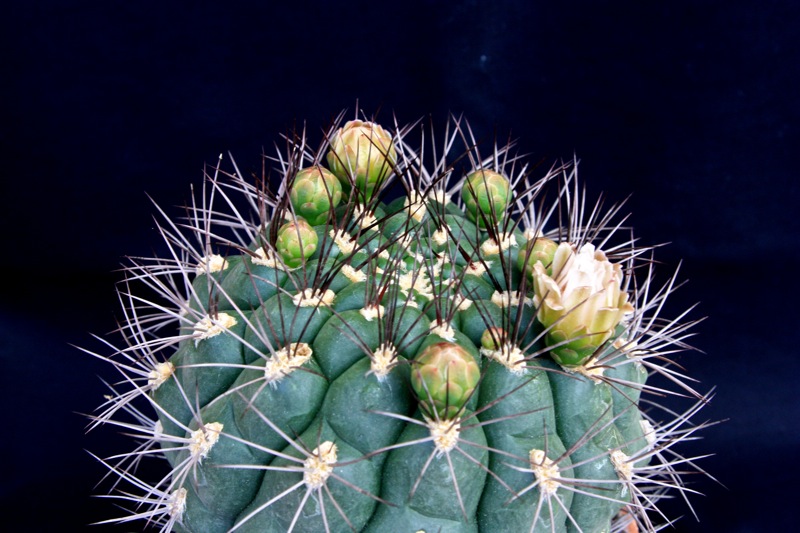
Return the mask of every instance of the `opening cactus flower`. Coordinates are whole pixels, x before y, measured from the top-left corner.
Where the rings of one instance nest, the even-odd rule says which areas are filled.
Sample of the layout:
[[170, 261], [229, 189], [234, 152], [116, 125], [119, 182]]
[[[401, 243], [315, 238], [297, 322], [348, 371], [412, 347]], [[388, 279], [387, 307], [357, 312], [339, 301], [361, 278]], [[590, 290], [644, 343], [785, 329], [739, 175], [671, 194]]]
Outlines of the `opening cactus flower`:
[[397, 156], [392, 137], [384, 128], [373, 122], [355, 120], [348, 122], [332, 136], [327, 161], [332, 172], [345, 184], [353, 184], [370, 199], [376, 187], [386, 180], [397, 160]]
[[462, 197], [465, 203], [468, 217], [480, 227], [485, 228], [487, 224], [493, 225], [502, 220], [511, 198], [511, 187], [508, 179], [501, 174], [490, 170], [480, 169], [469, 174], [462, 188]]
[[314, 166], [298, 171], [290, 191], [290, 199], [295, 213], [305, 219], [312, 225], [318, 225], [325, 224], [332, 209], [339, 205], [342, 198], [342, 189], [341, 184], [336, 176], [326, 169], [320, 166]]
[[283, 261], [289, 268], [296, 268], [300, 266], [315, 252], [318, 242], [318, 236], [312, 227], [304, 219], [299, 219], [285, 224], [279, 229], [275, 248]]
[[423, 408], [432, 417], [437, 416], [443, 420], [452, 419], [458, 415], [472, 394], [480, 378], [480, 369], [471, 355], [458, 344], [450, 342], [439, 342], [426, 347], [416, 358], [417, 365], [412, 372], [411, 384], [420, 401]]
[[542, 324], [549, 329], [546, 338], [547, 345], [552, 347], [550, 353], [555, 361], [566, 367], [579, 366], [589, 359], [596, 349], [609, 339], [625, 313], [633, 312], [633, 308], [628, 301], [628, 294], [620, 289], [623, 276], [621, 265], [610, 263], [604, 252], [598, 250], [591, 244], [584, 244], [576, 254], [573, 246], [567, 243], [560, 243], [555, 252], [551, 266], [552, 277], [541, 262], [536, 262], [533, 266], [534, 303], [538, 309], [537, 317]]

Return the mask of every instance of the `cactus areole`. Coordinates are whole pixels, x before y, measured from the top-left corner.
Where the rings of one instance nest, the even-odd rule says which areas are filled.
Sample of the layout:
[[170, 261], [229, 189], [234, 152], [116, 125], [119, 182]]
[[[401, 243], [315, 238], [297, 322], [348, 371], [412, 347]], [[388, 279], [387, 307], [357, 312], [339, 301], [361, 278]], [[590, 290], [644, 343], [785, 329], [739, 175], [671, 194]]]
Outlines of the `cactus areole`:
[[[685, 313], [665, 318], [664, 303], [675, 286], [675, 274], [658, 283], [651, 255], [618, 220], [620, 205], [588, 204], [573, 161], [534, 171], [508, 145], [481, 146], [461, 119], [452, 119], [441, 138], [418, 126], [387, 128], [368, 120], [341, 121], [318, 139], [306, 139], [306, 132], [292, 132], [287, 150], [267, 159], [272, 178], [245, 179], [233, 161], [207, 169], [202, 195], [188, 203], [190, 216], [160, 223], [167, 251], [163, 257], [130, 259], [121, 295], [125, 317], [116, 353], [85, 351], [112, 364], [119, 374], [90, 426], [114, 426], [135, 438], [130, 450], [100, 459], [110, 472], [109, 495], [127, 510], [98, 522], [140, 521], [140, 528], [168, 532], [564, 532], [657, 531], [665, 518], [656, 507], [662, 498], [688, 493], [680, 478], [694, 463], [680, 455], [680, 444], [704, 426], [688, 422], [708, 398], [693, 390], [689, 378], [673, 369], [670, 358], [687, 347]], [[659, 408], [658, 399], [670, 394], [687, 403], [684, 413]], [[139, 468], [155, 457], [163, 468]]]

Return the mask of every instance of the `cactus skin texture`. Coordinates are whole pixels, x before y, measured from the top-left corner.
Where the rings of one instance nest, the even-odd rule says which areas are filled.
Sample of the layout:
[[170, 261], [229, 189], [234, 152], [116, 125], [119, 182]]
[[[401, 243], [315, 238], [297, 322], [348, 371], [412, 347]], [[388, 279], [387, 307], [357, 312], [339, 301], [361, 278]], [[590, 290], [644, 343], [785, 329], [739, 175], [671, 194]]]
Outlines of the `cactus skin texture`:
[[[188, 219], [159, 224], [171, 256], [132, 259], [120, 294], [124, 305], [123, 345], [110, 355], [88, 352], [113, 364], [121, 375], [90, 425], [113, 425], [137, 437], [135, 450], [103, 459], [114, 480], [110, 494], [131, 512], [105, 522], [141, 521], [141, 526], [164, 532], [564, 532], [655, 531], [665, 519], [655, 507], [662, 496], [689, 493], [680, 478], [696, 466], [678, 453], [679, 444], [707, 425], [688, 422], [709, 398], [690, 388], [687, 377], [671, 368], [670, 355], [685, 348], [693, 321], [658, 317], [676, 284], [676, 274], [656, 285], [651, 249], [634, 246], [634, 237], [618, 221], [620, 205], [587, 204], [572, 161], [536, 175], [509, 146], [489, 146], [485, 155], [462, 120], [452, 118], [439, 142], [423, 127], [395, 127], [392, 132], [366, 120], [340, 126], [341, 115], [317, 150], [309, 150], [305, 132], [292, 133], [287, 151], [270, 160], [282, 181], [244, 180], [234, 162], [232, 171], [209, 167], [202, 193], [190, 203]], [[682, 415], [660, 407], [653, 400], [666, 394], [692, 399]], [[139, 478], [139, 463], [156, 456], [165, 471], [151, 481]], [[410, 146], [417, 132], [423, 148]]]

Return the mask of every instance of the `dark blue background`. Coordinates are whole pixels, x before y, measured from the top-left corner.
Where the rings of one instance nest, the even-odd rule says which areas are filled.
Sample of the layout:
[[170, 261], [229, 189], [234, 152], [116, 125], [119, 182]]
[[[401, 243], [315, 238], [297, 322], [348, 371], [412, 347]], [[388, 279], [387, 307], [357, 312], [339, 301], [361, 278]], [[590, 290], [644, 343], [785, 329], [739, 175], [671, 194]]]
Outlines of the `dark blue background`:
[[[89, 335], [114, 329], [116, 272], [125, 255], [149, 255], [160, 246], [145, 191], [166, 207], [186, 201], [190, 183], [200, 184], [202, 165], [230, 149], [245, 168], [257, 168], [260, 154], [298, 119], [316, 131], [343, 108], [355, 108], [408, 122], [430, 113], [442, 125], [449, 112], [464, 113], [479, 137], [514, 136], [533, 162], [577, 155], [590, 193], [620, 200], [632, 193], [628, 206], [643, 245], [671, 241], [657, 256], [670, 268], [683, 258], [682, 277], [691, 280], [671, 301], [672, 316], [699, 300], [694, 317], [708, 316], [692, 343], [706, 353], [686, 353], [679, 360], [706, 390], [717, 384], [717, 395], [698, 420], [731, 420], [708, 430], [686, 452], [717, 454], [699, 462], [728, 488], [701, 477], [691, 480], [707, 496], [691, 498], [701, 522], [683, 518], [676, 531], [794, 531], [800, 440], [797, 371], [799, 206], [796, 155], [800, 147], [798, 94], [800, 3], [775, 1], [571, 2], [287, 2], [278, 7], [252, 2], [223, 7], [222, 2], [94, 2], [75, 0], [7, 2], [2, 19], [0, 101], [2, 288], [0, 292], [0, 385], [4, 410], [0, 443], [0, 510], [6, 531], [82, 531], [87, 523], [115, 515], [109, 502], [89, 498], [103, 470], [82, 449], [108, 455], [119, 448], [112, 430], [84, 436], [82, 413], [94, 409], [105, 392], [97, 376], [112, 377], [111, 369], [68, 345], [98, 346]], [[672, 515], [689, 513], [682, 505], [667, 505]]]

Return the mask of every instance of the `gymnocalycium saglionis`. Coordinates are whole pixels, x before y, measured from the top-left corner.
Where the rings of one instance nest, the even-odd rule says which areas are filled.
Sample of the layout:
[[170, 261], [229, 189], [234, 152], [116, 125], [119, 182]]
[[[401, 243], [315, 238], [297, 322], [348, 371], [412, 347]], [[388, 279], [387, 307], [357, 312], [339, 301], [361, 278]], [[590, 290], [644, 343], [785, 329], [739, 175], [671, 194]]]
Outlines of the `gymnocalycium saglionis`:
[[[129, 258], [119, 292], [123, 313], [117, 341], [106, 341], [101, 351], [85, 351], [112, 364], [116, 372], [105, 400], [91, 419], [90, 428], [113, 426], [134, 438], [131, 451], [99, 459], [108, 469], [109, 494], [125, 511], [102, 523], [139, 522], [140, 527], [166, 532], [606, 532], [655, 531], [670, 520], [656, 508], [663, 497], [688, 497], [685, 475], [702, 471], [678, 448], [708, 424], [690, 420], [709, 399], [671, 358], [687, 348], [696, 319], [663, 316], [666, 299], [678, 287], [677, 272], [657, 283], [653, 247], [639, 246], [618, 203], [590, 202], [578, 180], [577, 161], [560, 162], [548, 168], [528, 165], [511, 144], [481, 144], [463, 119], [453, 116], [440, 131], [423, 122], [386, 128], [364, 117], [346, 122], [342, 113], [314, 142], [310, 131], [295, 131], [285, 135], [274, 155], [263, 156], [263, 170], [247, 179], [231, 157], [210, 166], [182, 215], [172, 218], [160, 208], [158, 230], [164, 241], [164, 257]], [[682, 413], [659, 405], [665, 394], [687, 403]]]

